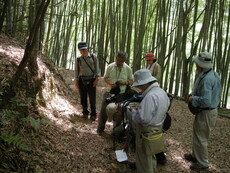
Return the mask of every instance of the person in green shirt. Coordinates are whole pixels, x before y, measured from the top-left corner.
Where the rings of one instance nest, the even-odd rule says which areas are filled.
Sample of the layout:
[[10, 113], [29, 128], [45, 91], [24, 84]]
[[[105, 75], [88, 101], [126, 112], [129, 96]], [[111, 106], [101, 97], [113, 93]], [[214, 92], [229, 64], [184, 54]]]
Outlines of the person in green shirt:
[[[107, 107], [108, 103], [105, 98], [109, 98], [112, 91], [117, 91], [114, 94], [116, 95], [116, 99], [115, 102], [120, 102], [124, 100], [125, 100], [125, 93], [127, 86], [132, 85], [133, 81], [133, 77], [132, 70], [125, 62], [127, 55], [128, 54], [122, 51], [118, 51], [117, 53], [115, 62], [112, 63], [108, 65], [104, 75], [104, 79], [105, 83], [109, 86], [110, 90], [104, 93], [102, 103], [101, 110], [99, 116], [98, 123], [97, 132], [100, 136], [104, 131], [106, 122], [108, 118], [107, 116], [106, 109], [106, 105]], [[121, 119], [117, 119], [119, 120], [116, 120], [114, 125], [115, 127], [120, 125], [121, 123]]]

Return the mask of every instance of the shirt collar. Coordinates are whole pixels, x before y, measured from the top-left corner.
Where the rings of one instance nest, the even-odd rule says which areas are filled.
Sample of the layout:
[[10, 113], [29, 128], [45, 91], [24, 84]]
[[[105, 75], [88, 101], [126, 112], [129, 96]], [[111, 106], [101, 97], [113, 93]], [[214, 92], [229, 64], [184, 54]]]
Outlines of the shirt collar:
[[155, 82], [149, 86], [142, 94], [144, 96], [154, 87], [159, 87], [159, 83], [157, 82]]

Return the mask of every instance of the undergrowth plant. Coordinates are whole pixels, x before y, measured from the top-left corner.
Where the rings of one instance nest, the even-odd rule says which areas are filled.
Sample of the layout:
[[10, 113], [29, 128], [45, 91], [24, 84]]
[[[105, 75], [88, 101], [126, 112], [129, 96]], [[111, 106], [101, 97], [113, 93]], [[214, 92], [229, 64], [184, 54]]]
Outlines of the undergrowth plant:
[[30, 151], [30, 149], [25, 143], [23, 139], [20, 135], [21, 134], [15, 134], [14, 132], [10, 131], [11, 132], [5, 131], [4, 133], [3, 131], [0, 137], [1, 139], [9, 144], [10, 144], [18, 148], [19, 149], [25, 150], [26, 151]]
[[20, 119], [23, 121], [28, 121], [33, 129], [36, 131], [38, 131], [39, 130], [42, 123], [45, 124], [51, 125], [52, 123], [52, 122], [43, 118], [39, 119], [41, 118], [37, 119], [34, 119], [33, 117], [27, 117]]
[[[43, 118], [34, 119], [33, 117], [26, 116], [23, 112], [23, 108], [25, 108], [30, 105], [30, 100], [31, 99], [27, 98], [28, 103], [23, 103], [19, 102], [16, 98], [12, 98], [10, 102], [11, 102], [11, 107], [8, 107], [0, 110], [0, 122], [1, 126], [0, 127], [0, 139], [1, 139], [5, 142], [13, 146], [26, 151], [30, 151], [29, 147], [28, 147], [19, 133], [20, 130], [22, 126], [25, 126], [25, 122], [29, 122], [31, 128], [35, 130], [37, 132], [40, 128], [42, 123], [43, 124], [47, 124], [51, 126], [52, 122]], [[5, 127], [3, 128], [1, 128], [1, 127]], [[3, 131], [1, 130], [4, 129]]]
[[13, 123], [17, 123], [17, 117], [21, 116], [21, 113], [20, 112], [8, 109], [2, 109], [0, 112], [1, 117], [0, 118], [2, 123], [5, 124]]

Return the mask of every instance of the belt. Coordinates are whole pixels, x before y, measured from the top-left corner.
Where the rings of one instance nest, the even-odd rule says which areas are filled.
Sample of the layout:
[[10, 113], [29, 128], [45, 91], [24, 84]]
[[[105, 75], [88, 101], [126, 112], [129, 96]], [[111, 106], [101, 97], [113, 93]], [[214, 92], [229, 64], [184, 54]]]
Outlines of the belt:
[[200, 108], [198, 109], [205, 110], [212, 110], [217, 108]]

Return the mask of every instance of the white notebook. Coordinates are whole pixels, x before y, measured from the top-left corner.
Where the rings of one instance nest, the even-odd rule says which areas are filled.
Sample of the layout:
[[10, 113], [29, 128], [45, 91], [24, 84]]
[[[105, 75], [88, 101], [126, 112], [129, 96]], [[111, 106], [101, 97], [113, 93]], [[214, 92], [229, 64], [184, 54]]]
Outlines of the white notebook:
[[126, 152], [123, 150], [116, 150], [115, 153], [116, 153], [116, 157], [118, 162], [122, 162], [128, 160], [128, 158]]

